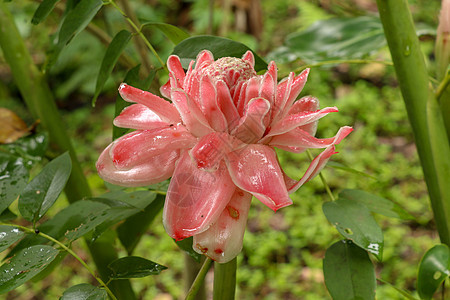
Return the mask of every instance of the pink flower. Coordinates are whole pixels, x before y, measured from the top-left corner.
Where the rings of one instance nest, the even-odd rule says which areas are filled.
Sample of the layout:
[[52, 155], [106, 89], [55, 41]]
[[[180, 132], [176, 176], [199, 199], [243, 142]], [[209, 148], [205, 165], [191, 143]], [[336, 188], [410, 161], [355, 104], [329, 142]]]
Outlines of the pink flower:
[[[116, 140], [103, 151], [97, 163], [98, 172], [103, 179], [112, 183], [127, 186], [150, 185], [172, 177], [168, 190], [163, 213], [163, 220], [166, 231], [172, 238], [179, 240], [194, 236], [193, 249], [221, 263], [227, 262], [235, 257], [241, 250], [250, 202], [253, 195], [274, 211], [293, 203], [288, 194], [295, 191], [304, 183], [318, 174], [335, 151], [335, 146], [352, 131], [352, 127], [342, 127], [334, 138], [318, 139], [314, 137], [319, 119], [331, 112], [337, 112], [337, 107], [330, 107], [319, 110], [319, 101], [310, 95], [296, 100], [306, 82], [309, 69], [296, 76], [292, 73], [278, 84], [276, 63], [270, 62], [266, 75], [257, 75], [254, 69], [254, 56], [249, 50], [242, 59], [227, 57], [215, 60], [209, 51], [202, 51], [185, 73], [177, 56], [170, 56], [167, 63], [170, 73], [170, 81], [160, 89], [164, 97], [171, 99], [172, 103], [148, 92], [123, 84], [118, 88], [125, 101], [136, 103], [124, 109], [113, 122], [117, 126], [136, 130]], [[289, 178], [280, 167], [274, 147], [292, 152], [299, 153], [308, 148], [326, 148], [323, 152], [313, 160], [303, 177], [298, 181]]]

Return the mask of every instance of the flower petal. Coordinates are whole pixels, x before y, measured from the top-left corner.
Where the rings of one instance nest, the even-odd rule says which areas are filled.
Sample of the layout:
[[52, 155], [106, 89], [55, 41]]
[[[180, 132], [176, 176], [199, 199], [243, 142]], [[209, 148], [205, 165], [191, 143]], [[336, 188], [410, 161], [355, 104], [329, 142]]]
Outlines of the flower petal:
[[302, 151], [307, 148], [325, 148], [331, 145], [339, 144], [342, 140], [344, 138], [354, 130], [350, 126], [341, 127], [335, 137], [330, 138], [320, 139], [316, 138], [300, 128], [296, 128], [284, 134], [273, 137], [269, 144], [273, 146], [281, 148], [293, 152], [298, 153]]
[[263, 98], [254, 98], [248, 103], [248, 107], [244, 115], [241, 119], [239, 124], [232, 133], [235, 137], [239, 139], [243, 142], [249, 144], [253, 143], [257, 141], [262, 137], [266, 130], [266, 128], [264, 120], [268, 113], [270, 109], [270, 105], [269, 101]]
[[224, 165], [214, 172], [205, 171], [197, 168], [196, 164], [191, 159], [186, 150], [179, 160], [175, 168], [174, 174], [171, 180], [167, 194], [163, 214], [163, 222], [167, 233], [176, 240], [180, 240], [199, 233], [205, 231], [212, 223], [216, 221], [228, 203], [235, 189], [235, 187]]
[[247, 220], [249, 208], [251, 203], [252, 195], [237, 188], [236, 189], [230, 201], [225, 208], [216, 222], [209, 228], [203, 232], [194, 236], [193, 245], [193, 249], [197, 252], [205, 255], [219, 263], [224, 263], [228, 262], [238, 255], [242, 249], [243, 241]]
[[123, 109], [121, 113], [115, 118], [113, 122], [115, 126], [125, 128], [129, 128], [141, 130], [152, 129], [169, 126], [169, 123], [163, 122], [159, 116], [147, 107], [141, 104], [133, 104]]
[[227, 86], [225, 82], [219, 79], [216, 83], [217, 97], [217, 101], [219, 106], [227, 121], [229, 130], [231, 130], [238, 124], [240, 117], [231, 97], [230, 91]]
[[290, 194], [296, 191], [306, 182], [310, 180], [316, 176], [325, 166], [328, 161], [332, 155], [339, 152], [335, 152], [335, 147], [336, 146], [332, 145], [327, 148], [313, 160], [305, 173], [302, 178], [298, 182], [290, 178], [285, 178], [286, 186]]
[[251, 66], [252, 67], [254, 68], [255, 63], [255, 59], [253, 54], [249, 49], [242, 57], [243, 60], [248, 62]]
[[174, 106], [169, 102], [149, 92], [138, 89], [128, 85], [124, 83], [122, 83], [119, 88], [119, 92], [122, 97], [125, 101], [131, 102], [135, 102], [147, 106], [151, 110], [157, 114], [163, 121], [170, 123], [175, 124], [181, 121], [180, 115]]
[[198, 70], [203, 68], [214, 62], [214, 57], [212, 53], [208, 50], [202, 50], [197, 56], [195, 62], [195, 70]]
[[170, 151], [151, 157], [140, 164], [135, 165], [129, 169], [117, 169], [110, 156], [110, 150], [113, 144], [110, 144], [101, 154], [96, 164], [99, 176], [106, 181], [118, 185], [131, 187], [148, 185], [157, 183], [165, 180], [171, 177], [175, 167], [175, 163], [179, 156], [179, 150]]
[[210, 125], [215, 131], [222, 132], [226, 131], [227, 127], [227, 122], [224, 115], [220, 109], [218, 104], [218, 100], [216, 88], [209, 76], [203, 76], [201, 80], [200, 87], [200, 99], [202, 106], [204, 115], [205, 115]]
[[316, 111], [312, 112], [302, 112], [295, 114], [287, 116], [278, 122], [273, 126], [269, 132], [266, 137], [274, 136], [288, 132], [297, 127], [305, 125], [314, 122], [332, 112], [336, 112], [339, 110], [335, 107], [328, 107], [321, 110]]
[[184, 148], [191, 148], [197, 140], [182, 126], [167, 127], [150, 130], [137, 131], [127, 134], [113, 142], [110, 151], [110, 155], [117, 169], [129, 169], [136, 165], [142, 164], [147, 160], [154, 156], [167, 152]]
[[277, 160], [275, 151], [269, 146], [257, 144], [251, 144], [241, 149], [228, 154], [226, 160], [229, 172], [234, 183], [240, 188], [252, 194], [270, 208], [275, 211], [281, 208], [292, 204], [292, 200], [289, 197], [284, 180], [284, 176]]
[[226, 154], [235, 150], [243, 146], [243, 143], [226, 133], [211, 132], [210, 134], [203, 136], [193, 148], [190, 152], [191, 157], [196, 161], [198, 168], [202, 169], [211, 170], [215, 170], [218, 168], [219, 164]]
[[179, 57], [175, 55], [170, 55], [167, 61], [167, 65], [169, 72], [173, 74], [173, 75], [176, 79], [176, 84], [175, 88], [181, 88], [183, 87], [184, 81], [186, 75], [182, 67]]
[[294, 79], [291, 85], [290, 92], [284, 107], [284, 110], [288, 110], [290, 108], [301, 92], [307, 81], [310, 69], [308, 68], [301, 73], [297, 76]]
[[177, 108], [182, 118], [183, 122], [190, 132], [196, 136], [202, 136], [207, 134], [213, 131], [209, 125], [205, 117], [195, 102], [181, 89], [172, 89], [171, 97], [174, 104]]

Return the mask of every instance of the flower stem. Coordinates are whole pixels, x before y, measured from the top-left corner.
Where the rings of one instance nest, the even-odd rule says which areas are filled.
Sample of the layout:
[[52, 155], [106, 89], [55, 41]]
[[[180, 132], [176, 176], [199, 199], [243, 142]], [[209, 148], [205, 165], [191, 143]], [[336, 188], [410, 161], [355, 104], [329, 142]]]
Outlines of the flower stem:
[[235, 299], [236, 276], [237, 258], [235, 258], [227, 263], [222, 264], [216, 263], [214, 265], [214, 275], [213, 296], [213, 300], [231, 300]]
[[[333, 194], [332, 193], [330, 188], [322, 172], [321, 173], [320, 171], [319, 176], [323, 184], [328, 195], [332, 201], [334, 201], [336, 200]], [[308, 156], [312, 162], [313, 158], [314, 159], [309, 149], [306, 150]]]
[[162, 60], [154, 48], [145, 36], [140, 29], [132, 19], [116, 4], [114, 0], [109, 0], [108, 4], [109, 3], [122, 14], [122, 15], [135, 31], [142, 39], [146, 45], [159, 62], [163, 68], [167, 70], [167, 68]]
[[210, 258], [206, 258], [198, 274], [193, 283], [186, 296], [185, 300], [192, 300], [196, 299], [196, 296], [198, 292], [204, 281], [206, 275], [212, 263], [212, 261]]
[[79, 257], [76, 253], [64, 244], [59, 241], [56, 239], [42, 232], [35, 233], [37, 232], [34, 229], [28, 228], [24, 226], [14, 224], [0, 223], [2, 225], [15, 227], [32, 234], [36, 234], [56, 244], [71, 255], [83, 265], [97, 281], [104, 288], [108, 294], [113, 300], [118, 300], [115, 296], [105, 283], [100, 277], [96, 276], [95, 272], [85, 263], [83, 259]]

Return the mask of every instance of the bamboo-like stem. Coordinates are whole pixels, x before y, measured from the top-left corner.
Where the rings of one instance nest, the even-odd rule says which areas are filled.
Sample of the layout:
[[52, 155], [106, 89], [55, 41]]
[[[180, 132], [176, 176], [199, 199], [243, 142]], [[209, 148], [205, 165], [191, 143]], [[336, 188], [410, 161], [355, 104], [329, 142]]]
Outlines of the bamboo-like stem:
[[206, 275], [212, 263], [212, 261], [210, 258], [206, 258], [200, 270], [186, 296], [185, 300], [191, 300], [198, 299], [197, 296], [197, 292], [198, 294], [200, 288], [203, 284]]
[[388, 44], [409, 118], [411, 124], [429, 193], [434, 215], [440, 238], [443, 243], [450, 245], [450, 188], [450, 175], [450, 149], [441, 112], [433, 91], [432, 91], [423, 55], [421, 51], [408, 4], [406, 0], [377, 0], [378, 7], [385, 34]]
[[118, 300], [117, 299], [110, 289], [109, 289], [107, 285], [100, 277], [96, 276], [95, 272], [88, 266], [84, 260], [80, 257], [72, 250], [64, 244], [50, 236], [42, 232], [38, 232], [36, 233], [35, 229], [28, 228], [24, 226], [16, 225], [14, 224], [0, 223], [2, 225], [10, 226], [19, 228], [29, 233], [36, 234], [56, 244], [71, 255], [83, 265], [96, 280], [106, 291], [111, 298], [111, 299], [116, 300]]
[[235, 258], [227, 263], [222, 264], [216, 263], [214, 265], [214, 273], [213, 296], [213, 300], [231, 300], [235, 299], [236, 276], [237, 262], [237, 258]]
[[[72, 203], [86, 197], [91, 196], [91, 191], [78, 160], [70, 139], [65, 130], [65, 125], [56, 106], [53, 95], [49, 87], [43, 74], [38, 69], [34, 63], [14, 22], [14, 19], [3, 1], [0, 1], [0, 46], [6, 61], [10, 67], [15, 82], [28, 107], [34, 118], [40, 119], [41, 123], [49, 133], [51, 146], [56, 150], [60, 152], [68, 151], [72, 160], [72, 172], [66, 185], [65, 190], [68, 200]], [[89, 244], [89, 249], [100, 274], [109, 272], [107, 266], [109, 262], [100, 259], [104, 257], [117, 258], [117, 254], [111, 244], [101, 249], [92, 247], [95, 243]], [[131, 300], [136, 298], [133, 292], [129, 281], [115, 281], [110, 284], [111, 290], [117, 295], [119, 292], [127, 296], [119, 299]], [[100, 260], [105, 263], [99, 264]]]

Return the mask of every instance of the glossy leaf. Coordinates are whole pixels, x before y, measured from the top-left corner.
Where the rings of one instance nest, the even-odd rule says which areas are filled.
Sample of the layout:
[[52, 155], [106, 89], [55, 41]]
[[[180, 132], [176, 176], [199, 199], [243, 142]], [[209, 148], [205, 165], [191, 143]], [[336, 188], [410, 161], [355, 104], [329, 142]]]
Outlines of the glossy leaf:
[[29, 175], [26, 167], [25, 167], [23, 159], [18, 157], [2, 153], [0, 153], [0, 214], [7, 209], [12, 202], [18, 197], [27, 184]]
[[[151, 71], [147, 78], [141, 79], [139, 76], [140, 65], [138, 65], [127, 72], [127, 73], [123, 81], [132, 86], [138, 88], [142, 90], [148, 90], [154, 78], [156, 71], [154, 70]], [[118, 94], [116, 99], [115, 108], [115, 117], [119, 115], [124, 108], [132, 104], [132, 103], [123, 100], [119, 93]], [[129, 129], [113, 126], [113, 141], [128, 132]]]
[[190, 37], [190, 35], [183, 30], [173, 25], [165, 23], [149, 22], [145, 22], [147, 23], [142, 24], [141, 29], [143, 30], [146, 28], [155, 28], [162, 32], [165, 35], [175, 44], [177, 44]]
[[[65, 233], [69, 231], [74, 230], [79, 227], [88, 220], [92, 219], [110, 209], [108, 205], [98, 202], [86, 200], [81, 200], [71, 204], [60, 211], [52, 218], [39, 226], [38, 229], [58, 240], [64, 237]], [[30, 246], [40, 244], [45, 244], [49, 242], [48, 240], [37, 235], [27, 235], [22, 241], [18, 243], [14, 249], [7, 256], [11, 256], [19, 251]]]
[[[198, 53], [203, 50], [207, 49], [213, 53], [215, 59], [223, 57], [242, 57], [247, 50], [252, 50], [245, 45], [241, 43], [225, 38], [213, 36], [195, 36], [184, 40], [174, 48], [173, 54], [179, 56], [184, 69], [187, 68], [191, 60], [195, 60]], [[266, 70], [268, 65], [264, 60], [255, 53], [253, 53], [255, 57], [255, 70], [257, 71]]]
[[58, 36], [58, 40], [55, 46], [52, 50], [51, 54], [49, 58], [49, 66], [51, 66], [57, 59], [62, 49], [80, 32], [87, 26], [101, 8], [103, 4], [102, 0], [81, 0], [73, 9], [68, 12], [61, 25]]
[[362, 203], [368, 207], [371, 211], [385, 216], [403, 219], [407, 220], [410, 219], [414, 219], [414, 217], [412, 216], [400, 206], [394, 202], [385, 198], [363, 191], [362, 190], [344, 189], [339, 195], [339, 199], [347, 199]]
[[65, 290], [60, 300], [107, 300], [108, 298], [107, 292], [104, 290], [86, 283], [82, 283], [84, 284], [79, 284], [71, 287]]
[[195, 260], [200, 263], [201, 261], [202, 255], [198, 253], [193, 250], [193, 237], [189, 237], [179, 241], [176, 241], [174, 240], [178, 247]]
[[145, 259], [141, 257], [131, 256], [127, 256], [129, 257], [120, 258], [110, 263], [107, 267], [112, 270], [111, 279], [121, 279], [136, 278], [145, 277], [151, 275], [157, 275], [163, 270], [168, 268], [149, 260]]
[[59, 251], [50, 246], [44, 245], [36, 245], [22, 250], [0, 267], [0, 294], [5, 293], [21, 285], [32, 278], [47, 266], [57, 255]]
[[376, 280], [374, 267], [366, 251], [363, 250], [348, 240], [344, 240], [335, 243], [331, 247], [327, 249], [323, 263], [323, 268], [325, 283], [329, 292], [334, 300], [370, 300], [375, 299]]
[[285, 43], [292, 53], [296, 57], [309, 61], [315, 61], [335, 59], [339, 59], [360, 58], [373, 52], [385, 46], [386, 42], [382, 26], [378, 17], [360, 16], [362, 17], [342, 18], [336, 18], [318, 21], [302, 32], [294, 33], [288, 36]]
[[132, 36], [130, 32], [126, 30], [122, 30], [116, 34], [111, 42], [108, 47], [103, 58], [99, 72], [97, 78], [96, 86], [93, 100], [92, 102], [93, 107], [105, 83], [111, 74], [120, 56], [124, 50]]
[[5, 209], [0, 215], [0, 222], [4, 222], [13, 220], [18, 217], [16, 215], [11, 211], [9, 209]]
[[68, 153], [68, 151], [48, 163], [37, 176], [33, 178], [31, 182], [27, 185], [21, 194], [18, 207], [20, 212], [24, 218], [34, 223], [40, 219], [54, 203], [62, 191], [71, 173], [71, 159]]
[[117, 228], [117, 233], [120, 241], [127, 251], [128, 255], [131, 255], [143, 235], [154, 219], [158, 214], [161, 210], [164, 204], [165, 197], [159, 194], [154, 201], [150, 204], [142, 211], [128, 218], [121, 224]]
[[421, 299], [431, 299], [436, 291], [445, 279], [450, 276], [450, 251], [447, 245], [443, 244], [435, 246], [426, 252], [420, 263], [419, 268], [417, 284], [417, 288]]
[[39, 24], [42, 21], [47, 17], [54, 8], [55, 4], [60, 0], [43, 0], [39, 5], [32, 18], [31, 23], [35, 25]]
[[343, 236], [352, 241], [357, 245], [375, 255], [380, 260], [382, 259], [383, 247], [384, 244], [382, 231], [374, 219], [369, 210], [365, 205], [349, 199], [338, 199], [337, 201], [324, 203], [322, 207], [324, 213], [328, 220]]
[[0, 252], [4, 251], [5, 250], [10, 246], [19, 240], [23, 237], [24, 233], [17, 228], [12, 226], [0, 225]]
[[13, 144], [5, 145], [5, 148], [12, 154], [23, 157], [27, 162], [28, 167], [35, 161], [39, 161], [44, 156], [47, 149], [49, 141], [47, 132], [43, 132], [27, 136], [19, 139]]

